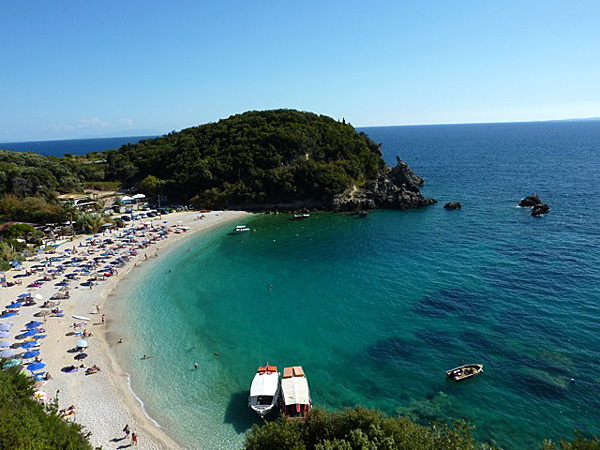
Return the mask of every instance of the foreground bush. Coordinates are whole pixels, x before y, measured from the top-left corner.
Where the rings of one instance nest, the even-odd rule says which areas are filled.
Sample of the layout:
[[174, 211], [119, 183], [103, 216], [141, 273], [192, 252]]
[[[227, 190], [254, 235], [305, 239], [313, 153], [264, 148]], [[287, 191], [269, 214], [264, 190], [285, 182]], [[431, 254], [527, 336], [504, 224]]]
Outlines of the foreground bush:
[[30, 397], [34, 393], [33, 380], [15, 368], [3, 369], [3, 362], [0, 361], [0, 449], [25, 450], [45, 450], [52, 449], [75, 450], [85, 450], [92, 449], [88, 436], [83, 434], [81, 425], [60, 419], [56, 402], [45, 407]]
[[428, 427], [420, 426], [405, 418], [388, 418], [380, 411], [363, 407], [356, 407], [334, 412], [314, 408], [308, 420], [304, 423], [296, 422], [291, 423], [282, 418], [261, 427], [255, 425], [246, 437], [245, 449], [250, 450], [270, 449], [289, 450], [349, 450], [353, 449], [376, 450], [393, 450], [397, 449], [410, 450], [476, 449], [481, 447], [474, 443], [471, 433], [465, 423]]

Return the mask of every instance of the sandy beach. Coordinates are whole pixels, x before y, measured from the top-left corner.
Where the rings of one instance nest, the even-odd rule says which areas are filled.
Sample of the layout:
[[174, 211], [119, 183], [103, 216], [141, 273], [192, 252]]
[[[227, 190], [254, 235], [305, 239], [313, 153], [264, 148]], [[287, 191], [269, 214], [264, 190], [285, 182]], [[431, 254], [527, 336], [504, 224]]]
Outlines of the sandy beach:
[[[127, 423], [139, 436], [139, 449], [172, 449], [183, 447], [173, 440], [147, 416], [129, 388], [127, 374], [120, 368], [110, 348], [118, 343], [118, 337], [106, 331], [111, 321], [110, 310], [105, 308], [105, 301], [118, 284], [130, 271], [147, 264], [156, 264], [160, 259], [159, 255], [164, 248], [186, 237], [223, 222], [247, 217], [249, 213], [233, 211], [214, 211], [200, 216], [199, 212], [185, 212], [170, 214], [153, 221], [154, 232], [148, 219], [145, 224], [138, 221], [134, 225], [146, 227], [138, 230], [136, 237], [125, 242], [122, 230], [114, 230], [95, 237], [79, 236], [72, 241], [63, 241], [56, 249], [56, 253], [41, 253], [36, 259], [25, 262], [21, 271], [12, 270], [6, 273], [8, 281], [20, 280], [22, 284], [0, 289], [0, 298], [3, 309], [24, 293], [39, 294], [43, 299], [35, 299], [36, 305], [21, 306], [17, 315], [0, 319], [0, 323], [14, 323], [6, 338], [16, 343], [12, 346], [17, 356], [28, 350], [18, 345], [27, 339], [16, 339], [31, 321], [42, 321], [38, 333], [46, 336], [38, 339], [41, 361], [46, 366], [35, 372], [42, 378], [47, 371], [52, 378], [38, 381], [39, 389], [53, 397], [58, 396], [60, 409], [74, 405], [75, 414], [66, 420], [74, 420], [84, 426], [84, 431], [91, 431], [91, 444], [107, 449], [124, 448], [131, 443], [122, 430]], [[51, 273], [62, 261], [51, 262], [49, 258], [63, 256], [85, 258], [88, 262], [100, 257], [103, 252], [105, 260], [97, 260], [97, 273], [109, 273], [103, 269], [117, 258], [125, 256], [128, 261], [121, 260], [119, 265], [115, 264], [111, 276], [94, 282], [92, 286], [82, 285], [91, 275], [80, 272], [79, 264], [66, 266], [62, 272], [38, 287], [27, 286]], [[49, 308], [42, 308], [43, 303], [61, 291], [69, 291], [70, 298], [51, 303]], [[81, 339], [86, 339], [88, 347], [83, 350], [88, 356], [80, 360], [74, 358], [80, 353], [74, 350]], [[66, 275], [75, 274], [79, 277], [71, 281], [68, 286], [56, 286]], [[47, 266], [41, 271], [25, 276], [26, 271], [43, 264]], [[101, 369], [96, 373], [86, 374], [87, 369], [95, 365]], [[114, 244], [101, 246], [105, 239], [112, 239]], [[68, 373], [64, 369], [72, 365], [78, 370]], [[51, 308], [58, 308], [59, 315], [50, 314]], [[162, 233], [155, 229], [159, 225], [167, 227]], [[40, 311], [48, 311], [47, 316], [39, 316]], [[74, 315], [89, 319], [75, 319]], [[181, 227], [190, 227], [185, 233]]]

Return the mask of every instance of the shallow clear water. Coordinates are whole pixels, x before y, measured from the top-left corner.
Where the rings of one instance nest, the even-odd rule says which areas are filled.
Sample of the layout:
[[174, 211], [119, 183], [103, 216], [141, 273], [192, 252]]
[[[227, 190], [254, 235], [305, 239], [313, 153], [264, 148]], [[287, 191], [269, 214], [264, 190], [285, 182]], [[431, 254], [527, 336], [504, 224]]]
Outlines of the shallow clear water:
[[[231, 236], [233, 223], [190, 238], [160, 256], [160, 262], [133, 274], [115, 299], [123, 329], [128, 328], [126, 344], [119, 349], [137, 394], [143, 399], [150, 414], [188, 448], [240, 448], [245, 430], [258, 421], [246, 407], [247, 392], [257, 365], [267, 362], [280, 366], [302, 364], [308, 377], [314, 404], [334, 408], [362, 404], [426, 421], [465, 418], [473, 422], [478, 439], [509, 448], [534, 447], [545, 437], [570, 436], [574, 428], [600, 435], [599, 315], [600, 281], [599, 219], [600, 123], [564, 123], [375, 128], [363, 130], [383, 144], [388, 161], [398, 152], [426, 181], [425, 191], [441, 203], [423, 210], [374, 212], [364, 219], [345, 214], [318, 214], [305, 221], [294, 221], [285, 215], [255, 217], [247, 224], [257, 232]], [[443, 371], [465, 361], [485, 363], [485, 373], [463, 383], [447, 382]], [[515, 207], [519, 199], [535, 190], [553, 209], [545, 218], [532, 218], [528, 210]], [[445, 201], [462, 201], [462, 211], [445, 211], [442, 206]], [[139, 360], [142, 354], [152, 354], [151, 360]]]

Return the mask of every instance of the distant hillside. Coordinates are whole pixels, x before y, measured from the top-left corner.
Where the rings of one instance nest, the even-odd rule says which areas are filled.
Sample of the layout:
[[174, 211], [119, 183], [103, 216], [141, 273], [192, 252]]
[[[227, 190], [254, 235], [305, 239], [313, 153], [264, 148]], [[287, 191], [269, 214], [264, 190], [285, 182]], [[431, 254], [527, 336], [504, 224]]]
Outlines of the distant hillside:
[[[365, 134], [357, 131], [350, 125], [322, 115], [283, 109], [268, 111], [251, 111], [217, 122], [186, 129], [153, 139], [147, 139], [107, 153], [107, 176], [126, 185], [135, 186], [150, 194], [161, 192], [170, 198], [212, 208], [225, 207], [265, 208], [279, 205], [343, 209], [354, 207], [403, 207], [389, 198], [393, 192], [387, 184], [383, 197], [377, 199], [377, 193], [367, 192], [375, 181], [379, 187], [390, 170], [383, 161], [379, 146]], [[415, 196], [418, 191], [418, 183], [410, 189], [412, 201], [404, 207], [422, 206], [432, 202], [423, 197], [422, 201]], [[408, 179], [401, 177], [401, 184]]]

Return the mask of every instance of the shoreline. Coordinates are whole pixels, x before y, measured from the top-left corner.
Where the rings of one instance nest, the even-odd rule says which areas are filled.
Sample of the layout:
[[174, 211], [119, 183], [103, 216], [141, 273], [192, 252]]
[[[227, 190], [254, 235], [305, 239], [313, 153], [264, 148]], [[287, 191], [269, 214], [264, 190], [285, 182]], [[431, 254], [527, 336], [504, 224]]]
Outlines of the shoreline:
[[[249, 216], [250, 213], [238, 211], [213, 211], [200, 220], [198, 212], [181, 212], [164, 216], [170, 227], [179, 226], [189, 227], [189, 231], [178, 234], [170, 233], [167, 239], [161, 240], [138, 252], [116, 275], [98, 283], [90, 290], [81, 286], [79, 281], [70, 287], [71, 298], [59, 301], [59, 307], [64, 310], [64, 318], [50, 317], [37, 319], [33, 314], [40, 311], [40, 305], [20, 308], [20, 314], [0, 321], [15, 324], [11, 332], [11, 340], [31, 320], [46, 321], [41, 327], [45, 329], [47, 337], [41, 340], [40, 355], [46, 366], [42, 371], [51, 373], [52, 377], [39, 388], [59, 400], [59, 408], [76, 405], [74, 421], [84, 426], [83, 432], [91, 432], [90, 441], [92, 445], [107, 448], [116, 448], [129, 442], [121, 431], [126, 423], [139, 435], [141, 448], [154, 449], [182, 448], [145, 410], [144, 402], [132, 389], [129, 375], [120, 365], [114, 348], [119, 340], [111, 326], [112, 294], [135, 268], [156, 263], [156, 256], [144, 257], [149, 254], [158, 255], [166, 248], [173, 248], [185, 238], [226, 222]], [[76, 362], [68, 351], [81, 337], [74, 336], [73, 315], [88, 317], [90, 321], [85, 323], [86, 330], [93, 334], [88, 340], [87, 358], [82, 361], [87, 368], [93, 364], [100, 367], [101, 371], [92, 375], [85, 375], [83, 370], [73, 373], [64, 373], [61, 368]], [[0, 290], [0, 299], [7, 305], [23, 292], [40, 293], [45, 301], [59, 290], [54, 285], [58, 278], [38, 288], [28, 288], [27, 284], [42, 275], [34, 274], [18, 285]], [[72, 241], [64, 242], [56, 249], [60, 252], [72, 247], [80, 250], [88, 237], [82, 234]], [[37, 263], [28, 261], [22, 265], [26, 270]], [[17, 273], [11, 271], [6, 273], [9, 279]], [[100, 319], [105, 313], [106, 317], [105, 326]]]

